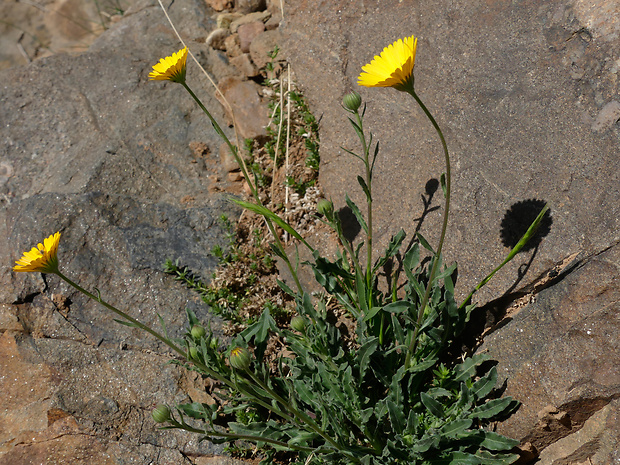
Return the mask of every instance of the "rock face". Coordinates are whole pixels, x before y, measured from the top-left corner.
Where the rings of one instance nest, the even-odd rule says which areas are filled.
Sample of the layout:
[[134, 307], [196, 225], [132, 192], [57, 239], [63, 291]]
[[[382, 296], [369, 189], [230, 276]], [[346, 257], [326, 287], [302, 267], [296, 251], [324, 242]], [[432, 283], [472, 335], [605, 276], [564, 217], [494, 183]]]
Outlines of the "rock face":
[[[556, 0], [533, 5], [520, 2], [439, 1], [424, 5], [416, 1], [320, 2], [300, 0], [288, 8], [282, 28], [284, 52], [291, 62], [302, 90], [321, 119], [321, 182], [326, 195], [342, 205], [345, 191], [360, 205], [364, 197], [355, 180], [362, 164], [341, 149], [360, 146], [339, 103], [348, 90], [358, 89], [368, 106], [365, 126], [381, 144], [374, 183], [378, 251], [401, 226], [410, 234], [418, 228], [435, 245], [441, 222], [441, 209], [429, 213], [420, 196], [429, 199], [428, 182], [445, 170], [438, 136], [410, 96], [392, 89], [361, 89], [355, 84], [362, 67], [397, 38], [412, 35], [419, 37], [415, 69], [415, 89], [442, 127], [452, 156], [453, 183], [451, 219], [444, 257], [459, 264], [459, 290], [463, 296], [503, 259], [508, 251], [499, 240], [514, 234], [499, 227], [513, 204], [552, 205], [548, 234], [534, 247], [514, 260], [475, 298], [490, 313], [512, 306], [514, 313], [486, 337], [484, 348], [499, 361], [499, 368], [508, 378], [508, 392], [524, 402], [520, 411], [501, 428], [504, 433], [528, 442], [542, 464], [606, 464], [619, 462], [620, 434], [617, 421], [620, 392], [618, 340], [618, 309], [620, 224], [618, 90], [618, 2], [603, 0], [589, 4], [574, 0]], [[440, 191], [430, 206], [442, 206]]]
[[[355, 180], [362, 167], [339, 147], [358, 147], [339, 101], [353, 87], [361, 67], [397, 38], [413, 34], [419, 37], [415, 88], [443, 128], [453, 159], [453, 207], [445, 259], [460, 262], [460, 294], [465, 293], [505, 257], [500, 224], [508, 208], [529, 198], [551, 203], [552, 219], [547, 236], [494, 279], [477, 298], [483, 308], [502, 315], [518, 296], [523, 303], [486, 336], [483, 348], [499, 361], [498, 371], [507, 379], [507, 392], [524, 402], [519, 412], [498, 429], [529, 444], [542, 465], [605, 465], [620, 461], [618, 306], [620, 274], [618, 39], [620, 20], [617, 1], [554, 0], [533, 5], [521, 2], [436, 1], [426, 5], [411, 0], [327, 1], [289, 0], [280, 19], [280, 2], [269, 2], [269, 11], [215, 18], [203, 0], [174, 1], [168, 10], [193, 52], [218, 83], [229, 83], [229, 91], [251, 96], [254, 106], [236, 115], [247, 120], [247, 134], [260, 135], [264, 119], [254, 84], [239, 77], [239, 68], [251, 76], [277, 43], [288, 57], [314, 113], [321, 118], [321, 180], [326, 196], [341, 204], [345, 192], [361, 203]], [[152, 326], [160, 314], [173, 336], [184, 332], [186, 305], [206, 321], [210, 317], [197, 298], [160, 271], [164, 258], [178, 259], [207, 278], [215, 263], [208, 251], [222, 239], [215, 218], [232, 208], [217, 192], [229, 169], [220, 162], [220, 143], [206, 118], [178, 85], [147, 80], [152, 63], [182, 48], [155, 1], [139, 0], [82, 55], [55, 55], [1, 73], [0, 98], [0, 231], [6, 242], [0, 254], [0, 364], [0, 465], [35, 463], [109, 464], [122, 462], [209, 465], [239, 463], [217, 456], [222, 449], [175, 431], [157, 432], [149, 413], [156, 404], [182, 402], [205, 393], [200, 381], [167, 364], [168, 353], [152, 339], [115, 323], [106, 312], [51, 276], [12, 273], [8, 267], [22, 252], [58, 229], [63, 232], [59, 254], [62, 270], [73, 279]], [[366, 125], [382, 143], [374, 181], [378, 249], [402, 226], [410, 235], [418, 226], [431, 243], [436, 243], [442, 203], [435, 181], [443, 169], [437, 135], [411, 98], [392, 89], [360, 89], [368, 107]], [[189, 83], [218, 120], [226, 121], [226, 113], [190, 60]], [[254, 38], [243, 54], [237, 27], [262, 20], [267, 30]], [[266, 2], [239, 2], [248, 13]], [[220, 26], [217, 47], [204, 41]], [[229, 8], [232, 2], [213, 2], [214, 8]]]
[[[156, 2], [138, 2], [82, 55], [55, 55], [24, 66], [2, 71], [0, 95], [1, 185], [0, 231], [5, 239], [0, 255], [3, 266], [0, 272], [0, 379], [2, 414], [0, 418], [0, 464], [52, 463], [67, 464], [157, 463], [161, 464], [234, 463], [227, 459], [213, 461], [221, 449], [190, 434], [158, 431], [149, 414], [157, 404], [183, 402], [204, 393], [204, 384], [168, 363], [170, 356], [156, 340], [114, 322], [110, 314], [52, 276], [11, 272], [9, 266], [25, 251], [55, 231], [62, 231], [59, 255], [61, 270], [70, 278], [155, 328], [160, 314], [172, 336], [185, 332], [185, 307], [192, 308], [205, 323], [211, 319], [202, 301], [162, 272], [164, 259], [178, 259], [207, 279], [216, 262], [209, 250], [224, 239], [216, 220], [222, 213], [237, 214], [218, 191], [217, 179], [226, 175], [219, 167], [219, 140], [206, 118], [179, 85], [147, 80], [152, 65], [181, 47]], [[183, 25], [184, 38], [217, 80], [236, 72], [218, 52], [203, 43], [208, 31], [216, 27], [203, 1], [189, 2], [168, 9], [175, 23]], [[221, 122], [225, 112], [193, 64], [189, 83]]]

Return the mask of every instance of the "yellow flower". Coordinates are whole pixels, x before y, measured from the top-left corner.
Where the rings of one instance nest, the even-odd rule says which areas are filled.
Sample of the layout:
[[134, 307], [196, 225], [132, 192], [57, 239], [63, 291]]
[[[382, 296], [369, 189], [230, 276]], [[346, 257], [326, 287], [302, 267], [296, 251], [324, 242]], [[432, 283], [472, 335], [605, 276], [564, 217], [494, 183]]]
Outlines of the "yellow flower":
[[186, 61], [188, 53], [187, 46], [172, 55], [165, 58], [160, 59], [160, 62], [153, 66], [153, 70], [149, 75], [149, 80], [169, 80], [173, 82], [181, 83], [185, 82], [186, 66]]
[[384, 48], [379, 57], [375, 56], [371, 63], [362, 67], [363, 71], [358, 78], [358, 84], [361, 86], [372, 87], [393, 87], [398, 90], [406, 90], [413, 87], [413, 71], [415, 60], [417, 45], [417, 39], [413, 36], [403, 38]]
[[12, 270], [19, 272], [31, 272], [54, 273], [58, 271], [57, 251], [60, 238], [60, 231], [45, 239], [43, 244], [39, 243], [37, 247], [33, 247], [29, 252], [25, 252], [20, 260], [16, 261], [16, 264]]

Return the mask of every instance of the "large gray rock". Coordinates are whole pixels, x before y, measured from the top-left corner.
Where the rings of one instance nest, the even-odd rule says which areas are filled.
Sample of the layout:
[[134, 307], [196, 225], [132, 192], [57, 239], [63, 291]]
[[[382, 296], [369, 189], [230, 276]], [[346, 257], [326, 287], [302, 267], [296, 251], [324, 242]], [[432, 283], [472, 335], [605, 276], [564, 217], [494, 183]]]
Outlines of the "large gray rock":
[[[235, 213], [225, 198], [212, 192], [217, 177], [223, 177], [219, 165], [219, 141], [209, 122], [180, 85], [147, 81], [151, 66], [161, 58], [182, 48], [156, 2], [138, 2], [82, 55], [58, 55], [38, 60], [27, 66], [2, 71], [0, 95], [1, 183], [0, 232], [5, 239], [0, 252], [0, 324], [2, 415], [0, 419], [0, 463], [13, 465], [38, 462], [83, 464], [128, 463], [189, 464], [221, 452], [221, 448], [202, 441], [194, 434], [158, 431], [149, 414], [157, 404], [207, 400], [203, 382], [166, 363], [171, 358], [168, 350], [147, 334], [114, 323], [112, 315], [53, 276], [30, 273], [13, 273], [9, 267], [25, 251], [54, 232], [62, 231], [59, 255], [61, 270], [73, 280], [146, 323], [157, 327], [160, 314], [171, 336], [180, 336], [186, 328], [185, 306], [192, 308], [205, 323], [211, 318], [199, 298], [161, 271], [165, 258], [178, 259], [207, 279], [216, 262], [208, 251], [223, 239], [216, 220], [221, 213]], [[218, 80], [235, 72], [220, 54], [203, 43], [206, 32], [215, 26], [203, 1], [188, 1], [170, 6], [169, 12], [194, 52]], [[224, 111], [192, 61], [188, 81], [219, 120], [224, 120]]]
[[[359, 88], [356, 83], [362, 67], [395, 39], [413, 34], [419, 38], [415, 70], [417, 92], [442, 126], [453, 160], [453, 202], [445, 258], [460, 263], [460, 293], [465, 293], [506, 257], [508, 250], [500, 243], [500, 222], [514, 202], [535, 198], [551, 203], [552, 232], [542, 241], [524, 282], [529, 283], [573, 252], [596, 252], [620, 240], [618, 141], [617, 115], [608, 106], [618, 99], [617, 31], [620, 27], [617, 3], [600, 1], [600, 8], [585, 9], [580, 2], [569, 0], [545, 2], [537, 7], [506, 2], [439, 1], [425, 6], [413, 1], [323, 2], [318, 9], [314, 1], [298, 1], [289, 7], [281, 30], [286, 37], [283, 52], [292, 62], [300, 85], [321, 121], [322, 184], [327, 195], [342, 206], [345, 191], [359, 204], [363, 204], [363, 195], [354, 178], [363, 171], [360, 163], [340, 147], [359, 150], [359, 144], [339, 102], [351, 88], [359, 91], [368, 105], [366, 127], [381, 144], [374, 182], [378, 251], [401, 226], [411, 235], [424, 208], [420, 197], [428, 180], [445, 171], [439, 137], [410, 96], [392, 89]], [[515, 261], [483, 290], [479, 298], [482, 303], [510, 288], [528, 256]], [[426, 217], [420, 230], [435, 246], [442, 215], [439, 209]], [[432, 204], [441, 205], [441, 194], [436, 194]]]
[[[486, 319], [487, 335], [484, 349], [499, 361], [498, 369], [507, 379], [508, 392], [523, 402], [523, 408], [500, 430], [529, 443], [545, 464], [616, 464], [620, 447], [617, 400], [620, 396], [617, 293], [620, 278], [618, 252], [620, 237], [618, 50], [620, 7], [618, 2], [601, 0], [591, 3], [563, 0], [536, 3], [510, 2], [441, 1], [423, 4], [409, 0], [373, 0], [362, 2], [320, 2], [298, 0], [288, 7], [281, 27], [283, 51], [293, 65], [299, 85], [321, 121], [321, 182], [326, 195], [342, 207], [345, 191], [361, 206], [364, 196], [355, 179], [363, 165], [340, 147], [358, 150], [359, 144], [339, 102], [350, 89], [358, 89], [368, 106], [365, 126], [381, 144], [374, 182], [377, 254], [401, 226], [411, 235], [418, 226], [434, 246], [438, 240], [442, 209], [428, 213], [422, 200], [430, 180], [445, 170], [440, 142], [429, 121], [408, 95], [391, 89], [358, 88], [356, 81], [362, 67], [396, 39], [413, 34], [419, 38], [415, 69], [416, 90], [442, 127], [452, 156], [453, 191], [451, 216], [444, 260], [459, 262], [457, 293], [463, 296], [503, 259], [520, 218], [510, 218], [529, 198], [550, 203], [552, 224], [542, 240], [507, 266], [473, 299], [485, 307], [473, 317], [480, 327], [469, 328], [470, 342], [480, 335]], [[438, 192], [429, 207], [444, 206]], [[510, 317], [501, 320], [508, 308]]]

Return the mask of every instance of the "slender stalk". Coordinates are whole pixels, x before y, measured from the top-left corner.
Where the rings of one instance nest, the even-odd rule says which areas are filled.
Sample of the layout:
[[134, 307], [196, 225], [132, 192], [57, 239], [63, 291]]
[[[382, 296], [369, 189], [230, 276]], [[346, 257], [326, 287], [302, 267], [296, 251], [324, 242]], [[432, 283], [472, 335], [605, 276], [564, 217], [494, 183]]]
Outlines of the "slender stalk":
[[[244, 160], [239, 156], [238, 149], [231, 142], [211, 114], [186, 83], [187, 82], [180, 82], [211, 121], [212, 125], [216, 132], [227, 144], [231, 153], [235, 159], [256, 201], [259, 205], [263, 206], [257, 189], [250, 177]], [[272, 223], [268, 218], [264, 217], [266, 223], [276, 242], [278, 248], [281, 252], [287, 266], [294, 280], [300, 294], [303, 290], [296, 271], [286, 253], [283, 245]]]
[[363, 128], [363, 119], [359, 112], [355, 111], [361, 135], [360, 138], [363, 150], [363, 160], [365, 167], [365, 179], [368, 190], [367, 196], [367, 238], [366, 242], [367, 252], [366, 280], [367, 292], [367, 296], [365, 296], [368, 302], [368, 309], [372, 308], [372, 291], [371, 287], [372, 283], [372, 273], [373, 269], [372, 265], [373, 233], [372, 199], [372, 175], [369, 160], [369, 148], [364, 135]]
[[300, 421], [306, 424], [316, 433], [322, 437], [331, 445], [336, 449], [344, 453], [340, 445], [336, 442], [328, 435], [323, 431], [319, 427], [309, 416], [293, 407], [289, 403], [273, 390], [257, 376], [249, 370], [244, 371], [263, 389], [268, 392], [271, 396]]
[[186, 431], [211, 436], [226, 438], [233, 440], [245, 440], [255, 442], [262, 442], [279, 446], [285, 448], [301, 451], [311, 452], [315, 449], [312, 448], [294, 445], [285, 442], [259, 436], [211, 431], [192, 427], [186, 424], [180, 423], [175, 420], [169, 421], [178, 429], [182, 429]]
[[411, 357], [417, 346], [418, 335], [425, 309], [428, 303], [432, 286], [437, 270], [446, 234], [449, 215], [451, 192], [451, 167], [448, 149], [445, 139], [441, 130], [435, 119], [413, 89], [413, 85], [405, 90], [414, 98], [430, 121], [437, 133], [441, 141], [444, 153], [446, 168], [446, 174], [445, 178], [446, 182], [445, 203], [441, 233], [439, 241], [432, 264], [428, 282], [425, 291], [418, 313], [415, 330], [406, 355], [405, 363], [405, 367], [409, 367], [411, 361]]
[[[85, 295], [132, 324], [132, 325], [141, 329], [158, 339], [187, 360], [187, 353], [181, 348], [176, 345], [169, 339], [159, 333], [143, 323], [111, 305], [105, 301], [86, 290], [68, 278], [58, 270], [53, 272], [70, 285]], [[278, 415], [285, 419], [290, 420], [290, 416], [272, 406], [267, 402], [249, 393], [244, 389], [197, 360], [192, 359], [191, 363], [206, 373], [211, 377], [225, 384], [231, 388], [236, 389], [245, 394], [253, 398], [256, 403]]]
[[488, 283], [493, 276], [516, 256], [536, 232], [545, 214], [549, 208], [549, 204], [546, 204], [526, 232], [510, 252], [504, 261], [490, 273], [471, 291], [458, 308], [459, 311], [463, 309], [470, 301], [474, 293]]

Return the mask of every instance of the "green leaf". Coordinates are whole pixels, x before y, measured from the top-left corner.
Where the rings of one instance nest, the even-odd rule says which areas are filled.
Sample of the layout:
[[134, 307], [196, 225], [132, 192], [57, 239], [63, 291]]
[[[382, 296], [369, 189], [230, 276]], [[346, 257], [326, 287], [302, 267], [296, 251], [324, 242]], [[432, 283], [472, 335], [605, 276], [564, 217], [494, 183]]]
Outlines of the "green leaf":
[[291, 235], [308, 247], [308, 249], [312, 251], [314, 250], [293, 227], [276, 214], [264, 206], [244, 201], [237, 199], [231, 198], [232, 202], [233, 202], [244, 208], [259, 214], [275, 223]]
[[195, 419], [210, 419], [210, 414], [206, 410], [204, 405], [200, 403], [193, 403], [189, 404], [181, 404], [177, 405], [177, 408], [182, 411], [186, 415]]
[[122, 325], [135, 328], [140, 328], [136, 324], [128, 321], [116, 319], [114, 319], [112, 320]]
[[360, 304], [362, 314], [367, 314], [369, 309], [368, 304], [367, 290], [365, 276], [359, 273], [356, 273], [355, 278], [356, 290], [357, 294], [357, 298]]
[[514, 400], [510, 397], [504, 397], [506, 398], [495, 399], [488, 402], [473, 409], [467, 417], [472, 418], [486, 419], [491, 418], [504, 412], [510, 405]]
[[290, 287], [287, 284], [280, 280], [276, 279], [276, 282], [281, 289], [287, 294], [293, 297], [296, 297], [296, 293], [294, 293]]
[[440, 183], [444, 196], [445, 198], [447, 194], [447, 190], [446, 177], [445, 173], [442, 173], [440, 177]]
[[382, 310], [382, 307], [372, 307], [368, 312], [364, 314], [364, 318], [363, 319], [364, 321], [368, 321], [374, 317], [378, 312]]
[[411, 366], [408, 370], [408, 371], [413, 373], [420, 372], [424, 371], [432, 367], [436, 364], [437, 360], [437, 359], [433, 358], [429, 358], [429, 359]]
[[366, 196], [367, 201], [371, 201], [372, 199], [370, 191], [365, 181], [362, 177], [358, 175], [357, 178], [358, 182], [362, 188]]
[[389, 399], [388, 398], [387, 404], [389, 415], [392, 426], [392, 431], [398, 434], [402, 433], [405, 427], [405, 417], [402, 406], [398, 405]]
[[359, 224], [366, 234], [368, 234], [368, 227], [365, 220], [358, 207], [348, 196], [349, 195], [345, 195], [345, 201], [347, 205], [351, 209]]
[[361, 386], [366, 371], [370, 362], [370, 358], [377, 348], [379, 344], [379, 340], [375, 337], [371, 337], [361, 346], [357, 352], [357, 356], [359, 367], [359, 382]]
[[401, 229], [398, 233], [393, 236], [392, 237], [389, 244], [383, 257], [378, 260], [373, 269], [373, 273], [385, 264], [388, 260], [390, 258], [397, 254], [401, 246], [403, 241], [407, 234]]
[[411, 302], [402, 300], [400, 301], [393, 302], [387, 305], [383, 308], [385, 312], [397, 314], [407, 311], [411, 309]]
[[467, 358], [464, 362], [460, 364], [455, 367], [455, 382], [461, 382], [470, 379], [476, 374], [476, 367], [490, 358], [484, 354], [476, 354], [471, 357]]
[[434, 249], [432, 248], [428, 242], [421, 233], [418, 233], [416, 234], [419, 241], [422, 246], [431, 252], [434, 253]]
[[490, 431], [485, 431], [485, 437], [480, 446], [490, 450], [497, 451], [509, 450], [516, 446], [520, 444], [520, 441], [512, 439]]
[[403, 266], [406, 271], [412, 272], [418, 266], [420, 258], [419, 250], [419, 246], [416, 242], [405, 254], [403, 258]]
[[467, 429], [470, 428], [473, 422], [471, 419], [463, 419], [457, 420], [446, 424], [441, 428], [440, 432], [442, 436], [457, 439], [463, 436], [467, 435]]
[[259, 344], [267, 340], [269, 332], [277, 330], [277, 325], [275, 321], [271, 316], [268, 308], [265, 308], [258, 321], [244, 330], [241, 335], [248, 343], [253, 336], [255, 339], [255, 343]]
[[445, 418], [445, 414], [443, 406], [441, 403], [434, 399], [423, 391], [420, 395], [421, 397], [421, 401], [431, 414], [438, 418], [442, 419]]
[[483, 377], [474, 383], [472, 387], [472, 391], [474, 395], [477, 399], [483, 399], [492, 391], [496, 384], [498, 375], [497, 376], [497, 371], [495, 366], [493, 366], [486, 376]]

